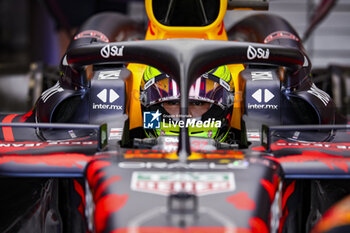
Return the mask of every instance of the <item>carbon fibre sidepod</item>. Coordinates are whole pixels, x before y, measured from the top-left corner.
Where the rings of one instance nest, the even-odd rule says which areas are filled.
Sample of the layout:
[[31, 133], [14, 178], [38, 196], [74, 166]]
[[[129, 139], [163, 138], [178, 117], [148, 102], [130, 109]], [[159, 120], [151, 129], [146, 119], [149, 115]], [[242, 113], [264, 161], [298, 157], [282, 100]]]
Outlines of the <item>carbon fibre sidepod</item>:
[[97, 70], [94, 72], [94, 76], [91, 81], [89, 96], [89, 117], [90, 121], [95, 122], [100, 122], [107, 118], [111, 115], [120, 115], [125, 114], [126, 96], [125, 80], [131, 76], [131, 72], [127, 69], [122, 67], [114, 68], [106, 68]]
[[125, 81], [132, 74], [129, 70], [121, 66], [117, 67], [112, 68], [100, 67], [95, 70], [90, 82], [77, 88], [70, 82], [65, 82], [64, 77], [55, 85], [43, 93], [37, 103], [35, 114], [38, 122], [65, 122], [88, 123], [105, 123], [112, 124], [117, 122], [118, 127], [122, 128], [127, 117], [125, 113], [126, 98]]
[[[86, 89], [75, 90], [68, 87], [63, 88], [61, 80], [52, 87], [43, 92], [36, 104], [35, 110], [35, 114], [36, 122], [64, 122], [64, 120], [58, 116], [60, 115], [63, 116], [64, 114], [67, 120], [72, 116], [74, 109], [75, 104], [70, 104], [77, 101], [68, 101], [77, 99], [73, 97], [78, 97], [78, 99], [83, 99]], [[65, 108], [62, 108], [63, 104], [65, 105]], [[67, 110], [72, 110], [68, 112]], [[69, 109], [67, 109], [69, 105]]]
[[298, 89], [294, 90], [289, 90], [287, 89], [283, 92], [290, 103], [298, 103], [300, 103], [296, 105], [294, 104], [294, 108], [292, 114], [296, 115], [300, 115], [297, 111], [302, 112], [301, 114], [306, 114], [310, 117], [306, 120], [305, 117], [299, 121], [308, 124], [334, 124], [336, 120], [336, 107], [334, 102], [328, 94], [322, 90], [316, 87], [317, 86], [309, 81], [306, 81], [300, 85]]
[[[64, 73], [55, 89], [48, 89], [46, 93], [47, 100], [42, 96], [37, 103], [36, 112], [37, 121], [42, 122], [85, 122], [94, 123], [99, 117], [90, 112], [91, 108], [87, 103], [87, 99], [81, 100], [88, 97], [89, 90], [89, 84], [87, 78], [79, 72], [74, 71], [71, 67], [66, 65], [66, 56], [62, 57], [61, 69]], [[103, 12], [94, 15], [85, 22], [79, 29], [72, 40], [67, 50], [67, 54], [72, 49], [92, 44], [103, 44], [107, 42], [140, 39], [144, 38], [145, 31], [143, 25], [122, 14], [115, 12]], [[119, 102], [125, 102], [125, 96], [121, 95]], [[65, 101], [69, 99], [75, 99], [75, 101]], [[80, 112], [77, 114], [72, 114], [75, 112]], [[70, 110], [66, 111], [67, 106]], [[120, 80], [124, 80], [121, 76]], [[124, 104], [123, 109], [126, 108]], [[127, 117], [125, 115], [123, 119]]]
[[95, 71], [93, 79], [91, 81], [91, 85], [89, 93], [89, 123], [100, 124], [107, 123], [109, 135], [109, 140], [121, 140], [124, 125], [128, 117], [126, 113], [126, 99], [127, 97], [125, 80], [131, 77], [131, 72], [127, 68], [121, 67], [115, 67], [111, 68], [106, 68], [98, 69]]
[[274, 68], [266, 69], [251, 68], [247, 68], [240, 72], [240, 76], [244, 79], [245, 83], [244, 96], [244, 102], [245, 110], [244, 119], [248, 128], [254, 128], [258, 129], [262, 123], [270, 125], [272, 124], [277, 125], [281, 124], [281, 83], [280, 78], [278, 74], [278, 69]]
[[268, 69], [247, 68], [239, 74], [245, 80], [244, 99], [245, 112], [244, 119], [248, 128], [258, 128], [262, 124], [270, 125], [293, 124], [334, 124], [336, 115], [334, 102], [327, 93], [319, 89], [311, 82], [307, 80], [301, 83], [298, 88], [292, 88], [284, 87], [278, 74], [278, 69], [272, 67]]

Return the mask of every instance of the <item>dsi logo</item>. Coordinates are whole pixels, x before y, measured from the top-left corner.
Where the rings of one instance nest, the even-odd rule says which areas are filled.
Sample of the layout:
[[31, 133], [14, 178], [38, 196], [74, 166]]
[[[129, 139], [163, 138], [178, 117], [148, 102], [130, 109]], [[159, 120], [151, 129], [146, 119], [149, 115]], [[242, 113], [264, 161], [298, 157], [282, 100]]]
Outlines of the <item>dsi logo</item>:
[[161, 120], [160, 118], [161, 114], [158, 109], [156, 112], [144, 112], [143, 115], [143, 127], [146, 129], [158, 129], [160, 128], [160, 124]]

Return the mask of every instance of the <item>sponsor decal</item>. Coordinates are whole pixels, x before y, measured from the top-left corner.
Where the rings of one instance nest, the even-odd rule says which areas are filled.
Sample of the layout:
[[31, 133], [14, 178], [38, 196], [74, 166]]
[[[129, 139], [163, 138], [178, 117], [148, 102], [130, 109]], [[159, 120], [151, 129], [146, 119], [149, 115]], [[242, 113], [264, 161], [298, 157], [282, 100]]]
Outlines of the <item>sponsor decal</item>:
[[[117, 100], [120, 96], [112, 89], [110, 89], [109, 92], [109, 103], [112, 103]], [[97, 96], [102, 102], [106, 103], [107, 101], [107, 89], [103, 89]]]
[[153, 78], [148, 81], [147, 82], [144, 87], [144, 91], [145, 90], [147, 89], [155, 83], [155, 78]]
[[206, 195], [232, 191], [235, 190], [235, 185], [234, 174], [231, 172], [149, 172], [134, 172], [132, 176], [131, 189], [135, 191], [144, 192], [162, 195], [168, 195], [172, 193], [184, 192], [191, 193], [201, 196]]
[[267, 110], [269, 109], [274, 110], [278, 110], [278, 105], [274, 105], [268, 104], [267, 105], [261, 104], [249, 104], [248, 102], [248, 109], [262, 109]]
[[97, 96], [103, 103], [105, 103], [109, 102], [109, 104], [99, 104], [93, 103], [93, 104], [92, 108], [95, 109], [116, 110], [123, 110], [122, 105], [113, 105], [112, 103], [116, 101], [120, 96], [112, 89], [104, 89], [98, 93]]
[[297, 131], [295, 131], [292, 137], [295, 141], [296, 140], [299, 138], [301, 132]]
[[221, 79], [219, 79], [220, 85], [221, 85], [228, 91], [230, 91], [230, 85], [225, 81]]
[[0, 141], [0, 152], [3, 153], [18, 151], [21, 151], [31, 149], [42, 149], [47, 147], [48, 146], [80, 146], [85, 145], [83, 146], [90, 145], [95, 145], [98, 143], [95, 141], [61, 141], [41, 142], [35, 142], [29, 141], [18, 143], [8, 143], [8, 141]]
[[106, 58], [118, 56], [123, 56], [123, 52], [124, 46], [119, 46], [119, 47], [114, 45], [112, 46], [109, 44], [108, 44], [102, 48], [100, 52], [100, 53], [102, 57], [108, 59]]
[[92, 145], [97, 143], [94, 141], [53, 141], [51, 142], [34, 142], [16, 143], [0, 143], [0, 148], [7, 147], [16, 147], [14, 148], [23, 147], [30, 148], [35, 147], [48, 146], [67, 145]]
[[287, 31], [277, 31], [268, 35], [264, 40], [264, 42], [265, 44], [270, 42], [274, 40], [281, 39], [289, 39], [294, 40], [299, 42], [300, 41], [298, 37], [297, 37], [293, 34]]
[[[236, 160], [230, 163], [223, 163], [221, 164], [213, 162], [197, 162], [183, 163], [177, 162], [173, 163], [161, 162], [121, 162], [118, 164], [120, 168], [129, 169], [154, 169], [152, 168], [161, 169], [202, 169], [206, 170], [211, 169], [244, 169], [248, 168], [249, 164], [249, 162], [245, 160]], [[227, 153], [225, 156], [229, 155], [229, 153]]]
[[61, 92], [65, 91], [64, 90], [61, 86], [60, 88], [60, 85], [58, 81], [56, 84], [42, 93], [41, 98], [44, 103], [51, 97], [55, 94]]
[[[178, 146], [178, 138], [169, 137], [165, 137], [163, 142], [158, 144], [160, 145], [160, 150], [163, 152], [172, 152], [177, 150]], [[212, 151], [214, 146], [211, 144], [206, 140], [198, 140], [192, 139], [190, 143], [191, 145], [191, 150], [194, 151], [201, 151], [205, 150], [208, 151]]]
[[[220, 120], [215, 120], [214, 118], [210, 118], [204, 121], [199, 120], [194, 118], [190, 118], [193, 116], [189, 115], [185, 116], [188, 117], [186, 120], [179, 120], [183, 115], [178, 114], [176, 115], [163, 115], [162, 120], [161, 122], [161, 119], [162, 114], [161, 114], [158, 109], [156, 112], [151, 112], [147, 111], [143, 113], [143, 127], [146, 129], [160, 129], [161, 127], [161, 123], [163, 128], [170, 128], [174, 127], [174, 128], [178, 127], [183, 128], [193, 127], [202, 128], [200, 127], [209, 128], [220, 128], [222, 124]], [[177, 120], [172, 120], [175, 119]]]
[[247, 135], [248, 141], [260, 141], [260, 132], [258, 131], [247, 131]]
[[177, 127], [177, 126], [181, 128], [195, 127], [200, 128], [202, 127], [207, 128], [211, 128], [215, 127], [216, 128], [220, 128], [221, 126], [221, 121], [217, 120], [216, 119], [216, 122], [214, 118], [210, 118], [204, 121], [199, 120], [191, 118], [190, 119], [186, 119], [186, 121], [181, 120], [175, 121], [174, 121], [169, 118], [168, 117], [168, 121], [166, 121], [163, 117], [163, 128]]
[[161, 122], [160, 118], [162, 114], [161, 114], [158, 109], [156, 112], [152, 111], [152, 112], [145, 111], [143, 114], [143, 127], [146, 129], [160, 129], [160, 122]]
[[339, 151], [346, 150], [350, 150], [350, 143], [335, 143], [307, 142], [290, 142], [280, 141], [270, 145], [272, 146], [273, 144], [274, 148], [272, 149], [276, 150], [286, 148], [306, 148], [323, 149]]
[[71, 138], [77, 138], [77, 137], [73, 130], [69, 130], [68, 133], [69, 134]]
[[112, 79], [119, 79], [121, 71], [122, 70], [115, 70], [113, 71], [101, 71], [98, 76], [98, 79], [100, 80], [109, 79], [107, 80]]
[[270, 54], [269, 49], [255, 48], [253, 46], [249, 45], [247, 51], [247, 58], [250, 60], [257, 59], [255, 58], [262, 59], [268, 59]]
[[109, 136], [109, 140], [115, 139], [120, 140], [122, 137], [123, 128], [111, 128]]
[[92, 107], [95, 111], [96, 109], [99, 110], [123, 110], [122, 106], [120, 105], [116, 105], [100, 104], [96, 104], [94, 102]]
[[[334, 143], [328, 142], [330, 143], [324, 142], [289, 142], [282, 140], [277, 141], [271, 144], [271, 150], [274, 151], [293, 148], [297, 149], [306, 150], [312, 150], [310, 149], [318, 150], [327, 151], [330, 153], [334, 152], [339, 153], [346, 153], [350, 151], [350, 143]], [[266, 150], [262, 147], [254, 147], [253, 150], [259, 151], [263, 151]], [[264, 135], [262, 139], [267, 139], [267, 135]], [[267, 132], [263, 131], [264, 134]], [[263, 142], [266, 143], [266, 141]]]
[[315, 83], [314, 85], [313, 83], [311, 87], [307, 92], [313, 95], [319, 99], [320, 99], [321, 102], [326, 106], [327, 106], [330, 100], [330, 96], [325, 92], [316, 87]]
[[170, 152], [175, 151], [177, 150], [178, 146], [179, 139], [178, 138], [170, 137], [165, 137], [164, 140], [164, 144], [162, 146], [162, 150], [166, 152]]
[[273, 80], [272, 72], [270, 71], [254, 71], [256, 72], [251, 72], [252, 81], [260, 81]]
[[252, 96], [258, 103], [266, 103], [264, 104], [252, 104], [248, 103], [248, 109], [272, 109], [276, 110], [278, 109], [278, 105], [269, 104], [265, 104], [269, 102], [275, 97], [273, 93], [267, 89], [259, 89], [253, 93]]
[[[273, 92], [272, 94], [268, 89], [264, 89], [264, 102], [267, 103], [272, 99], [274, 98]], [[261, 103], [262, 101], [262, 89], [258, 89], [257, 91], [253, 93], [252, 97], [258, 102]]]
[[108, 43], [109, 41], [109, 40], [106, 35], [105, 35], [101, 32], [93, 30], [87, 30], [82, 32], [81, 32], [74, 37], [74, 41], [75, 40], [82, 38], [94, 38], [100, 41]]

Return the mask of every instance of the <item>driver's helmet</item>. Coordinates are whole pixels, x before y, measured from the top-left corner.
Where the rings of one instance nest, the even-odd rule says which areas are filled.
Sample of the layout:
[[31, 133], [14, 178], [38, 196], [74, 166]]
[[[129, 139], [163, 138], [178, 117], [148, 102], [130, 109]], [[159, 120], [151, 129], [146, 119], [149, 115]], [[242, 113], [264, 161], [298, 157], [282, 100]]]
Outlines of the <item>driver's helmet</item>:
[[[188, 113], [189, 118], [183, 127], [187, 127], [189, 131], [189, 136], [194, 136], [212, 138], [219, 141], [224, 141], [227, 136], [230, 129], [230, 122], [234, 100], [234, 83], [229, 70], [227, 66], [220, 66], [198, 77], [194, 83], [190, 88], [189, 94]], [[180, 95], [179, 88], [175, 80], [170, 77], [166, 74], [153, 67], [148, 66], [145, 71], [141, 82], [140, 99], [143, 114], [143, 117], [145, 112], [157, 112], [162, 114], [162, 119], [160, 122], [160, 128], [150, 129], [145, 129], [145, 132], [148, 137], [152, 137], [178, 135], [180, 130], [178, 125], [180, 110]]]

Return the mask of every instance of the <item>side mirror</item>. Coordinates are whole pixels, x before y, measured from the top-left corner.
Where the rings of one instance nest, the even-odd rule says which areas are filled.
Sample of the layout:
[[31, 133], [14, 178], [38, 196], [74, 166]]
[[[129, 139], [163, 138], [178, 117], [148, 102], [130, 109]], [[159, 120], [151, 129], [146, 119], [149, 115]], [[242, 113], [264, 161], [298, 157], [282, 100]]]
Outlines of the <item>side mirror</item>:
[[228, 5], [227, 9], [230, 10], [241, 10], [245, 9], [250, 10], [268, 10], [269, 6], [269, 0], [228, 0]]

